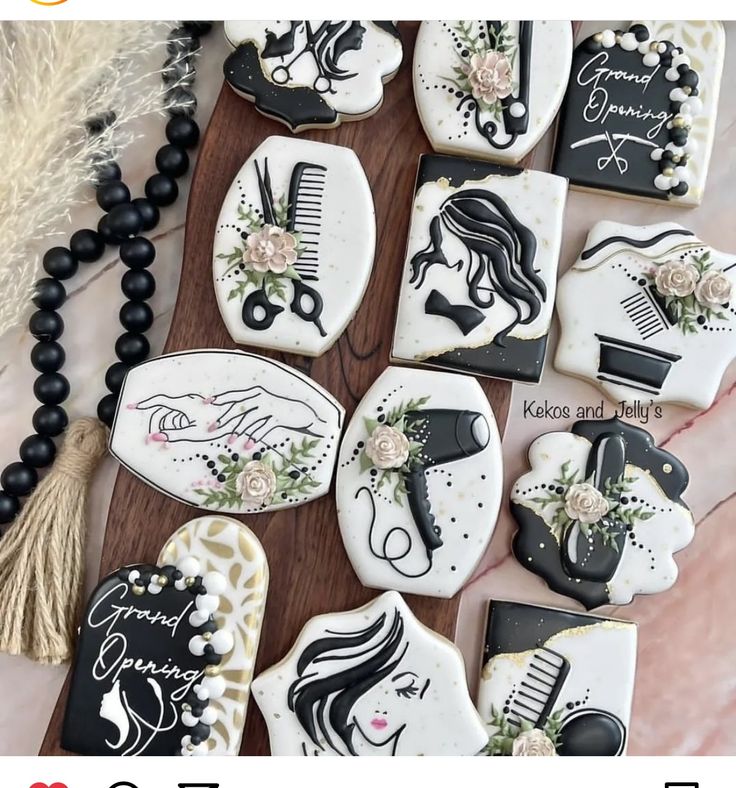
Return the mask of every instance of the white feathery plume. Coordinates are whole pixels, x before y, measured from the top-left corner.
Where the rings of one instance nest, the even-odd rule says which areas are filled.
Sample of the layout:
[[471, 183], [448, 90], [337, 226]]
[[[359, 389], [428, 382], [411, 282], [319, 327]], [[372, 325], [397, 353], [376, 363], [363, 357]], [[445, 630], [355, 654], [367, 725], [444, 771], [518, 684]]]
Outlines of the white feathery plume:
[[[70, 207], [93, 193], [82, 188], [92, 177], [95, 164], [108, 159], [135, 138], [128, 124], [147, 113], [163, 111], [164, 99], [169, 107], [177, 90], [166, 93], [162, 80], [142, 71], [141, 64], [153, 50], [160, 51], [159, 64], [166, 60], [166, 36], [174, 25], [169, 23], [97, 21], [91, 22], [0, 22], [0, 149], [2, 164], [0, 175], [0, 335], [20, 321], [29, 305], [41, 262], [35, 252], [39, 239], [53, 234], [68, 217]], [[99, 134], [90, 134], [85, 121], [114, 112], [115, 120]]]

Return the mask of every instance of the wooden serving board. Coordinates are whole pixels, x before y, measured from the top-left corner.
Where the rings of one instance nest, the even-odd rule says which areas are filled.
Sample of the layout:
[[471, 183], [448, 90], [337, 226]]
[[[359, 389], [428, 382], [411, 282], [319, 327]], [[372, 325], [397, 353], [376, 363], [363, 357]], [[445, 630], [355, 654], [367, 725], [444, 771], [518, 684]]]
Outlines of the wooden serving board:
[[[305, 138], [351, 147], [360, 158], [374, 193], [378, 234], [375, 267], [362, 305], [343, 336], [329, 352], [316, 360], [268, 351], [264, 353], [300, 369], [334, 394], [345, 407], [349, 420], [357, 403], [388, 362], [402, 270], [418, 155], [431, 151], [415, 110], [412, 86], [412, 56], [417, 23], [403, 23], [401, 29], [405, 52], [401, 70], [386, 89], [384, 105], [374, 117], [331, 130], [306, 132]], [[306, 621], [316, 614], [353, 608], [373, 599], [379, 592], [362, 587], [350, 565], [339, 534], [333, 492], [325, 497], [293, 509], [242, 518], [260, 538], [269, 560], [271, 578], [256, 673], [282, 659]], [[202, 144], [189, 198], [180, 291], [165, 352], [196, 348], [230, 348], [234, 346], [219, 315], [212, 283], [212, 244], [221, 203], [237, 171], [262, 140], [271, 135], [289, 135], [287, 128], [260, 115], [253, 106], [224, 85]], [[160, 494], [121, 467], [112, 497], [100, 570], [103, 576], [128, 562], [154, 562], [162, 545], [176, 528], [202, 513]], [[410, 596], [406, 599], [422, 623], [452, 639], [460, 596], [448, 600]], [[268, 754], [268, 735], [259, 711], [251, 699], [248, 711], [242, 754]], [[508, 382], [486, 380], [481, 383], [495, 411], [500, 431], [505, 425], [512, 387]], [[64, 686], [41, 749], [42, 755], [65, 755], [59, 740], [68, 686]]]

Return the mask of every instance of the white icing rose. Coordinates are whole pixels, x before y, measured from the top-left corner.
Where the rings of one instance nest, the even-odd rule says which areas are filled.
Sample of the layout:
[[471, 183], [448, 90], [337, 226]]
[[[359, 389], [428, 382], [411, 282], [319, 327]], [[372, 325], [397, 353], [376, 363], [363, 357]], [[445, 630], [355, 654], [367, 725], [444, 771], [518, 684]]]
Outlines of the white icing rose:
[[276, 489], [276, 477], [274, 471], [261, 461], [253, 460], [246, 464], [236, 480], [236, 489], [245, 504], [260, 506], [269, 503], [272, 499]]
[[470, 59], [470, 63], [462, 66], [463, 71], [467, 76], [474, 98], [491, 104], [510, 95], [512, 91], [512, 65], [506, 56], [495, 51], [488, 51], [483, 54], [473, 54]]
[[565, 512], [570, 519], [586, 524], [592, 524], [597, 522], [609, 512], [609, 505], [603, 494], [591, 484], [586, 482], [572, 484], [565, 495]]
[[380, 469], [394, 469], [402, 467], [408, 459], [410, 446], [406, 435], [393, 427], [386, 425], [379, 425], [373, 431], [366, 444], [365, 453], [375, 466]]
[[694, 292], [699, 276], [697, 269], [689, 263], [673, 260], [660, 265], [655, 272], [655, 284], [658, 292], [663, 295], [668, 296], [686, 297]]
[[281, 227], [266, 224], [257, 232], [252, 233], [247, 237], [243, 254], [244, 263], [260, 273], [271, 272], [277, 274], [283, 274], [289, 266], [294, 264], [297, 259], [296, 247], [297, 243], [296, 237]]
[[514, 740], [512, 748], [512, 756], [556, 756], [556, 749], [551, 739], [541, 730], [536, 728], [531, 730], [521, 732]]
[[707, 307], [716, 308], [722, 306], [731, 300], [733, 287], [729, 278], [722, 271], [711, 271], [704, 274], [695, 288], [695, 297], [700, 304]]

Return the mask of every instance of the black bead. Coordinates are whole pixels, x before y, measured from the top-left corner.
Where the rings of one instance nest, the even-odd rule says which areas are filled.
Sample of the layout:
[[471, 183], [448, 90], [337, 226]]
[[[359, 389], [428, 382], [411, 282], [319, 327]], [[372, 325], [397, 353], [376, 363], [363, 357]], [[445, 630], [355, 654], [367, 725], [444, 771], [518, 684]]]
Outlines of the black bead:
[[187, 171], [189, 167], [189, 157], [185, 150], [174, 145], [169, 144], [161, 147], [156, 155], [155, 161], [157, 169], [163, 174], [176, 178], [183, 176]]
[[683, 128], [674, 128], [670, 130], [670, 138], [673, 143], [678, 147], [683, 147], [686, 145], [688, 138], [688, 131]]
[[120, 256], [123, 263], [131, 269], [142, 269], [151, 265], [155, 259], [156, 251], [154, 246], [151, 241], [144, 237], [140, 236], [127, 240], [121, 245], [120, 252]]
[[678, 85], [681, 87], [687, 87], [694, 88], [698, 85], [699, 79], [697, 72], [691, 69], [681, 74], [678, 80]]
[[200, 47], [200, 42], [198, 36], [192, 34], [184, 27], [179, 27], [171, 30], [167, 38], [167, 52], [171, 55], [189, 55], [197, 51]]
[[682, 180], [679, 184], [671, 188], [670, 192], [676, 196], [682, 196], [687, 193], [689, 188], [687, 183]]
[[33, 389], [35, 397], [43, 404], [48, 405], [58, 405], [64, 401], [68, 396], [70, 391], [70, 386], [68, 381], [61, 373], [44, 373], [38, 377], [34, 383]]
[[132, 332], [128, 332], [119, 336], [115, 344], [115, 352], [118, 358], [124, 363], [131, 365], [139, 363], [147, 357], [150, 351], [150, 345], [147, 338], [144, 335]]
[[101, 421], [109, 427], [111, 427], [113, 423], [117, 407], [118, 397], [114, 394], [108, 394], [99, 401], [97, 408], [97, 415], [100, 421]]
[[64, 303], [66, 299], [66, 290], [61, 282], [53, 278], [44, 278], [37, 281], [35, 285], [35, 293], [33, 298], [33, 302], [40, 310], [55, 310], [60, 308]]
[[154, 318], [153, 312], [147, 303], [139, 301], [129, 301], [120, 308], [119, 319], [122, 326], [128, 331], [142, 333], [148, 330], [152, 325]]
[[592, 54], [602, 51], [603, 47], [601, 41], [596, 41], [594, 37], [590, 35], [590, 37], [584, 40], [582, 45], [586, 52]]
[[97, 261], [102, 255], [104, 251], [105, 245], [103, 240], [99, 233], [90, 229], [85, 229], [77, 231], [73, 234], [70, 240], [70, 248], [74, 256], [81, 262], [88, 263]]
[[190, 88], [194, 83], [196, 79], [196, 70], [190, 58], [177, 55], [173, 55], [164, 62], [161, 73], [163, 84], [170, 85], [185, 85]]
[[158, 173], [151, 176], [145, 184], [145, 193], [147, 198], [156, 206], [163, 207], [173, 204], [176, 200], [178, 196], [178, 187], [175, 180], [167, 175]]
[[23, 440], [20, 446], [19, 455], [23, 463], [35, 468], [43, 468], [49, 466], [54, 460], [56, 453], [56, 447], [54, 442], [48, 437], [40, 435], [32, 435]]
[[23, 497], [29, 494], [36, 485], [38, 481], [38, 476], [35, 469], [21, 462], [14, 462], [6, 467], [0, 476], [0, 484], [5, 491], [11, 495]]
[[136, 198], [132, 203], [138, 210], [143, 222], [143, 230], [148, 231], [152, 230], [158, 225], [160, 218], [160, 212], [156, 205], [145, 198]]
[[35, 338], [44, 341], [56, 340], [62, 335], [64, 328], [64, 322], [58, 312], [47, 310], [40, 310], [33, 313], [29, 321], [29, 331]]
[[200, 722], [189, 730], [190, 734], [192, 738], [199, 737], [201, 741], [205, 741], [209, 738], [210, 734], [210, 726]]
[[37, 433], [53, 437], [60, 435], [66, 428], [68, 424], [68, 418], [64, 409], [58, 406], [50, 405], [43, 405], [35, 411], [32, 421], [33, 426]]
[[96, 191], [96, 199], [99, 206], [105, 211], [109, 211], [117, 205], [129, 202], [131, 197], [129, 189], [126, 184], [119, 180], [114, 180], [100, 184]]
[[143, 222], [141, 217], [136, 207], [130, 203], [125, 203], [113, 207], [108, 214], [108, 223], [111, 230], [115, 235], [122, 239], [130, 238], [136, 235], [141, 231]]
[[20, 503], [17, 497], [6, 492], [0, 490], [0, 524], [5, 524], [9, 523], [14, 519], [20, 508]]
[[166, 127], [166, 137], [171, 144], [181, 148], [190, 149], [196, 147], [199, 141], [200, 135], [199, 125], [191, 118], [184, 115], [177, 115], [169, 120]]
[[95, 171], [95, 182], [98, 184], [108, 181], [120, 180], [122, 174], [119, 166], [113, 161], [107, 161], [96, 166]]
[[51, 373], [56, 372], [62, 367], [65, 362], [65, 352], [62, 346], [58, 343], [54, 341], [40, 342], [33, 347], [30, 356], [33, 367], [41, 373]]
[[130, 270], [125, 273], [121, 280], [121, 289], [124, 295], [129, 299], [133, 301], [143, 301], [148, 299], [155, 293], [155, 278], [146, 270]]
[[185, 87], [176, 86], [166, 90], [166, 100], [172, 104], [168, 108], [169, 117], [174, 117], [180, 115], [191, 117], [196, 113], [197, 105], [197, 100], [195, 95]]
[[186, 31], [192, 35], [197, 36], [205, 36], [210, 32], [213, 26], [213, 23], [209, 21], [183, 21], [181, 24]]
[[85, 124], [88, 131], [91, 135], [99, 135], [107, 128], [115, 123], [117, 119], [117, 114], [111, 110], [110, 111], [98, 114], [88, 119]]
[[638, 42], [642, 42], [648, 40], [650, 36], [648, 28], [644, 25], [640, 24], [634, 24], [629, 27], [629, 32], [633, 33], [635, 37]]
[[116, 362], [109, 367], [105, 376], [105, 383], [108, 389], [114, 394], [119, 394], [126, 374], [129, 368], [129, 366], [120, 362]]
[[78, 267], [78, 263], [70, 250], [63, 247], [53, 247], [46, 252], [43, 258], [43, 265], [44, 269], [49, 276], [59, 280], [65, 280], [71, 278], [76, 272]]
[[111, 246], [118, 245], [121, 243], [122, 239], [113, 233], [109, 223], [109, 218], [107, 214], [104, 214], [100, 219], [97, 226], [97, 230], [102, 238], [104, 243]]

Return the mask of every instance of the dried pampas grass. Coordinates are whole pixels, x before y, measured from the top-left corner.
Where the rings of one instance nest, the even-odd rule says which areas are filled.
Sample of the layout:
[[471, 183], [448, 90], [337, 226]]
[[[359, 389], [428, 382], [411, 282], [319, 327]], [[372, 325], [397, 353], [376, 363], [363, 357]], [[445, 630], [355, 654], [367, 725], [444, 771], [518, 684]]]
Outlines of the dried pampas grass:
[[[135, 138], [128, 124], [145, 114], [161, 110], [166, 94], [162, 80], [140, 70], [154, 49], [160, 54], [155, 62], [162, 65], [166, 57], [166, 38], [173, 25], [161, 22], [0, 22], [0, 148], [3, 164], [0, 179], [0, 238], [4, 247], [0, 259], [0, 335], [19, 323], [29, 302], [40, 265], [32, 249], [38, 248], [38, 240], [59, 230], [74, 202], [92, 195], [81, 188], [91, 179], [94, 164], [107, 159]], [[85, 122], [114, 111], [116, 120], [99, 135], [90, 135]]]

